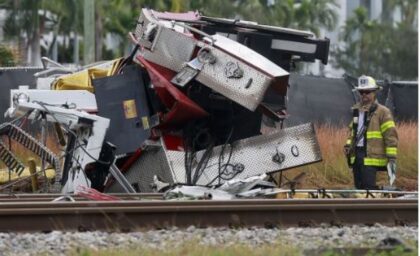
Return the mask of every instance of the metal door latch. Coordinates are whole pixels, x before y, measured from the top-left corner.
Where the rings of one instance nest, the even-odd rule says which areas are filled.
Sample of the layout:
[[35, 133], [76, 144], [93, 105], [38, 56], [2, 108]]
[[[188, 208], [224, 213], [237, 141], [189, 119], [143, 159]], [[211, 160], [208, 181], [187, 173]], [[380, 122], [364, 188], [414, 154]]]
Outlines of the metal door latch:
[[213, 65], [216, 61], [216, 57], [212, 54], [208, 48], [204, 47], [198, 52], [197, 57], [192, 60], [185, 65], [182, 69], [171, 81], [174, 84], [183, 87], [187, 84], [198, 75], [198, 74], [203, 68], [205, 63], [206, 64]]

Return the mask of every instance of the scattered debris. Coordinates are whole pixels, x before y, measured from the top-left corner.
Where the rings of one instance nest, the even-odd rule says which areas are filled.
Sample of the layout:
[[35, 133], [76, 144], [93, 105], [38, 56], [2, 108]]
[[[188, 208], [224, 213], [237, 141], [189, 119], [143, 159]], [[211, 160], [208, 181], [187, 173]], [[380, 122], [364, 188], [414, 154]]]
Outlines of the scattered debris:
[[[226, 19], [201, 16], [197, 13], [172, 14], [142, 9], [135, 32], [130, 34], [134, 47], [129, 56], [75, 70], [43, 58], [43, 63], [52, 62], [54, 67], [45, 66], [45, 70], [35, 74], [42, 89], [29, 89], [25, 86], [10, 91], [10, 106], [5, 115], [15, 119], [0, 125], [0, 158], [8, 168], [9, 182], [27, 182], [24, 163], [18, 159], [18, 153], [11, 146], [12, 140], [40, 158], [40, 173], [45, 172], [48, 163], [55, 171], [53, 186], [48, 186], [49, 182], [43, 182], [42, 192], [74, 193], [105, 200], [118, 200], [102, 193], [115, 192], [153, 192], [167, 190], [165, 197], [170, 198], [186, 197], [206, 199], [229, 199], [240, 197], [270, 196], [281, 191], [275, 189], [276, 184], [266, 181], [265, 176], [298, 166], [319, 162], [323, 158], [311, 123], [282, 129], [282, 122], [287, 117], [286, 102], [290, 64], [292, 60], [309, 61], [321, 60], [325, 65], [328, 60], [329, 40], [316, 38], [309, 32]], [[276, 104], [266, 104], [265, 97], [268, 93], [278, 93], [283, 101]], [[52, 150], [46, 144], [46, 137], [59, 138], [58, 150]], [[263, 116], [274, 128], [270, 133], [261, 133]], [[35, 134], [40, 132], [28, 129], [28, 123], [40, 123], [42, 139]], [[295, 186], [301, 177], [284, 184], [295, 192]]]

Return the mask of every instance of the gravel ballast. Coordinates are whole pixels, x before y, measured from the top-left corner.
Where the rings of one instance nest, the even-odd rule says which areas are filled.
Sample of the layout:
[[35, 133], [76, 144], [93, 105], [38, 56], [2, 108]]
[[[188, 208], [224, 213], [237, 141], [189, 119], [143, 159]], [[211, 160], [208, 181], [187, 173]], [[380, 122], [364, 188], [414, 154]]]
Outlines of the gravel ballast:
[[303, 250], [308, 250], [321, 248], [375, 247], [384, 239], [394, 238], [404, 243], [418, 244], [418, 227], [386, 227], [379, 224], [371, 227], [361, 226], [308, 228], [267, 229], [261, 228], [236, 229], [222, 228], [212, 228], [200, 229], [192, 226], [186, 229], [180, 229], [174, 228], [166, 230], [156, 230], [140, 232], [124, 233], [90, 232], [64, 232], [56, 231], [48, 233], [0, 233], [0, 255], [66, 255], [69, 251], [73, 251], [78, 248], [96, 250], [132, 248], [137, 247], [163, 249], [179, 245], [193, 241], [197, 241], [203, 245], [216, 246], [228, 246], [240, 243], [255, 247], [260, 245], [281, 243], [290, 245]]

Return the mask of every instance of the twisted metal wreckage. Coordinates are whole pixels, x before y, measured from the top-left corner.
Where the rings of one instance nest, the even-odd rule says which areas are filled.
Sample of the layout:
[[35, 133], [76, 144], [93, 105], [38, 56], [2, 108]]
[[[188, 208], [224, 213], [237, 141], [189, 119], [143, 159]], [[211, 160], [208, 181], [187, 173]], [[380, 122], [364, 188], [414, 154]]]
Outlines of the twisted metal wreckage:
[[[135, 47], [130, 56], [94, 66], [75, 72], [57, 64], [38, 73], [38, 89], [19, 88], [10, 91], [10, 107], [5, 114], [14, 120], [0, 125], [0, 158], [8, 168], [10, 181], [11, 173], [16, 176], [16, 182], [32, 175], [21, 176], [27, 169], [10, 148], [10, 140], [15, 141], [38, 156], [43, 164], [36, 174], [45, 173], [47, 162], [55, 172], [46, 179], [54, 177], [54, 186], [44, 186], [43, 191], [69, 193], [75, 192], [78, 187], [89, 187], [104, 192], [152, 192], [176, 184], [216, 187], [233, 184], [235, 180], [248, 178], [248, 189], [258, 184], [269, 187], [273, 184], [251, 177], [268, 175], [294, 167], [321, 161], [321, 154], [312, 124], [306, 124], [282, 129], [282, 121], [286, 116], [286, 98], [290, 65], [295, 61], [314, 61], [318, 58], [324, 65], [328, 62], [329, 39], [317, 39], [309, 32], [263, 25], [251, 22], [201, 16], [194, 12], [176, 14], [143, 9], [135, 32], [130, 35]], [[45, 144], [48, 124], [53, 124], [61, 145], [65, 149], [62, 155], [49, 149]], [[24, 130], [27, 118], [42, 124], [42, 139], [37, 139]], [[276, 104], [265, 103], [265, 96], [276, 93], [283, 101]], [[266, 125], [279, 128], [260, 134], [262, 121]], [[236, 193], [247, 190], [242, 187], [231, 187]]]

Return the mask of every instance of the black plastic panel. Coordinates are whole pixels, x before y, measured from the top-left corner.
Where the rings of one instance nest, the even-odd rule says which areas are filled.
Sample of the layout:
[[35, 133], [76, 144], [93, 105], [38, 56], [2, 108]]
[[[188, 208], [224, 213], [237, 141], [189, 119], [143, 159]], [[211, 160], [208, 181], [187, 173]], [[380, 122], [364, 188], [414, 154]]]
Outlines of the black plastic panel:
[[95, 90], [95, 94], [98, 106], [98, 115], [108, 118], [111, 120], [106, 139], [117, 147], [116, 151], [116, 155], [133, 152], [150, 136], [150, 111], [148, 105], [145, 86], [143, 81], [141, 69], [136, 65], [125, 67], [122, 74], [92, 80]]

